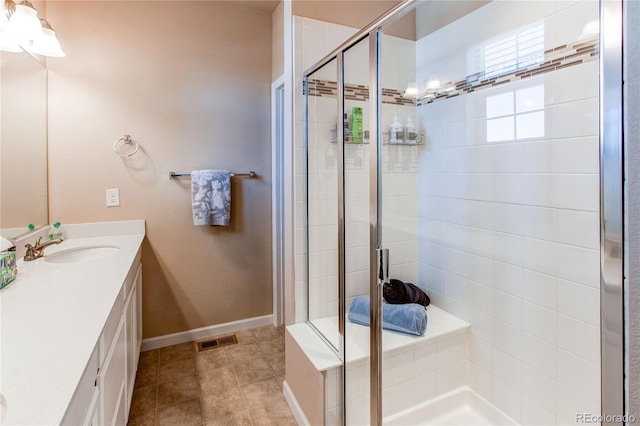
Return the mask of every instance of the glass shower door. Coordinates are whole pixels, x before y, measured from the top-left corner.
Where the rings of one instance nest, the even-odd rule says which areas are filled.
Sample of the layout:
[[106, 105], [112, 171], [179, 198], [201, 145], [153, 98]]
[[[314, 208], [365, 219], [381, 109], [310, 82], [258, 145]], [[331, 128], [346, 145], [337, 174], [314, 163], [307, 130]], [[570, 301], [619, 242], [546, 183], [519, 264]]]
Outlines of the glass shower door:
[[[393, 282], [395, 286], [407, 283], [416, 285], [426, 292], [426, 283], [419, 278], [419, 231], [418, 206], [425, 184], [419, 186], [418, 162], [425, 149], [424, 118], [420, 116], [414, 90], [418, 89], [415, 31], [406, 31], [415, 27], [415, 17], [417, 12], [413, 11], [382, 26], [379, 35], [380, 109], [379, 180], [378, 207], [379, 247], [388, 250], [388, 278], [385, 283]], [[416, 357], [427, 357], [432, 347], [420, 341], [420, 336], [387, 331], [386, 317], [393, 312], [409, 307], [383, 302], [382, 363], [381, 376], [381, 414], [384, 424], [393, 416], [435, 396], [437, 380], [429, 362], [415, 363]], [[405, 324], [417, 334], [423, 331], [424, 323]], [[424, 309], [419, 308], [421, 314], [425, 315]]]
[[[370, 208], [371, 204], [370, 189], [371, 170], [370, 163], [370, 151], [376, 147], [370, 144], [370, 125], [371, 121], [369, 79], [369, 38], [366, 37], [343, 52], [344, 86], [344, 125], [345, 129], [344, 148], [344, 212], [345, 234], [345, 288], [346, 308], [350, 307], [355, 298], [369, 300], [370, 267]], [[370, 394], [369, 327], [353, 323], [347, 319], [345, 326], [345, 394], [346, 400], [345, 421], [347, 425], [369, 424]], [[359, 311], [368, 321], [369, 311]]]
[[334, 59], [307, 77], [306, 88], [307, 100], [306, 104], [307, 170], [307, 241], [308, 317], [310, 322], [339, 353], [342, 349], [342, 339], [339, 323], [339, 258], [340, 254], [338, 221], [340, 204], [338, 186], [338, 180], [341, 164], [336, 123], [338, 123], [338, 61]]

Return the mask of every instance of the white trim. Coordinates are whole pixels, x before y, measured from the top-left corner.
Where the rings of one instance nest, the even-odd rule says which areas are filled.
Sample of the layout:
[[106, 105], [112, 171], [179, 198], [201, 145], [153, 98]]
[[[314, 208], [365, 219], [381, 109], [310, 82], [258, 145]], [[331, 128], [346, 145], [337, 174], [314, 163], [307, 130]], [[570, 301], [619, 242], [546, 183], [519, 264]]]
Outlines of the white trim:
[[[272, 155], [272, 259], [273, 301], [273, 325], [277, 327], [284, 323], [284, 268], [282, 267], [284, 258], [284, 240], [278, 237], [285, 232], [285, 224], [278, 220], [284, 217], [284, 210], [278, 214], [280, 208], [284, 209], [284, 183], [282, 171], [284, 167], [285, 134], [284, 123], [286, 114], [280, 117], [278, 105], [278, 95], [280, 91], [284, 91], [285, 79], [284, 73], [271, 84], [271, 135], [272, 145], [271, 149]], [[278, 131], [282, 127], [282, 139], [279, 138]]]
[[283, 393], [286, 400], [298, 424], [306, 426], [310, 424], [305, 415], [302, 409], [298, 403], [293, 393], [285, 379], [283, 383]]
[[272, 324], [272, 314], [240, 320], [216, 325], [199, 328], [182, 332], [151, 338], [143, 339], [141, 349], [142, 352], [154, 349], [173, 345], [193, 341], [200, 340], [220, 335], [248, 329]]

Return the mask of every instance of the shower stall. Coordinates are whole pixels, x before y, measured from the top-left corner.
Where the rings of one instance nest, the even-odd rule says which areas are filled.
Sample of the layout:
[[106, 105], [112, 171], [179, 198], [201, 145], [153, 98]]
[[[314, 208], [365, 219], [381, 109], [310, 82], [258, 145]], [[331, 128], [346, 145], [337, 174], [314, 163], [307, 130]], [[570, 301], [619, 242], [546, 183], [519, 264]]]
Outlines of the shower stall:
[[[624, 414], [623, 391], [621, 109], [621, 2], [615, 1], [406, 1], [357, 34], [303, 73], [304, 143], [304, 260], [307, 325], [314, 329], [340, 362], [320, 368], [324, 424], [562, 424], [589, 423], [618, 424], [612, 416]], [[383, 330], [382, 284], [392, 278], [416, 284], [430, 296], [427, 330], [421, 337]], [[347, 318], [352, 299], [364, 295], [370, 298], [370, 326], [354, 324]]]

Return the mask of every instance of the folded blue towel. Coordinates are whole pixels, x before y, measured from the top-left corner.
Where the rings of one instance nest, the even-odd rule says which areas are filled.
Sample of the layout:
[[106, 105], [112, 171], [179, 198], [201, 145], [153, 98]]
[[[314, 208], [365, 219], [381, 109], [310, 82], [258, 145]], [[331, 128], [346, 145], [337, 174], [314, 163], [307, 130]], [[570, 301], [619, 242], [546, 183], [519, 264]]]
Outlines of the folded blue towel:
[[[389, 330], [422, 336], [425, 332], [427, 324], [427, 313], [425, 307], [419, 304], [414, 303], [402, 304], [389, 304], [383, 300], [383, 328]], [[369, 296], [358, 296], [353, 299], [349, 308], [348, 319], [352, 322], [368, 326], [370, 318], [370, 303]]]

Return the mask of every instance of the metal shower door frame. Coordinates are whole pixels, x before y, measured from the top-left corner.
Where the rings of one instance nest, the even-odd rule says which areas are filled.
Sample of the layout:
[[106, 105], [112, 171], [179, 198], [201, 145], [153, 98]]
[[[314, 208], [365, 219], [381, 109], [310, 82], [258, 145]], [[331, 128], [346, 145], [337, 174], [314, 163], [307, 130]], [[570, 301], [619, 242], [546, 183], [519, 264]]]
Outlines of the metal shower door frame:
[[623, 139], [623, 2], [619, 0], [600, 0], [600, 90], [599, 94], [600, 146], [600, 308], [601, 360], [601, 412], [604, 425], [625, 425], [624, 414], [628, 414], [628, 387], [629, 367], [625, 352], [628, 323], [625, 319], [628, 314], [625, 305], [628, 300], [628, 290], [624, 285], [624, 240], [623, 236], [624, 224]]

